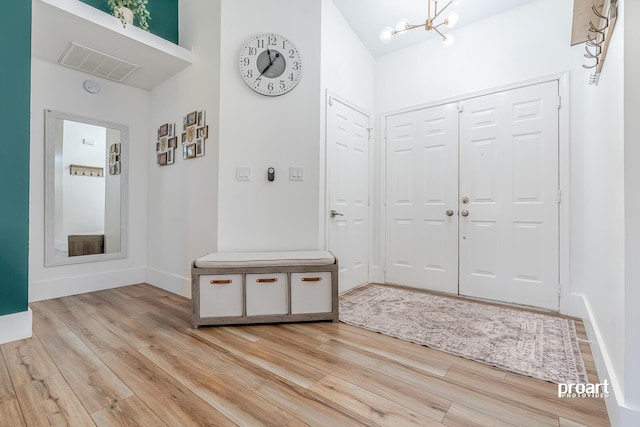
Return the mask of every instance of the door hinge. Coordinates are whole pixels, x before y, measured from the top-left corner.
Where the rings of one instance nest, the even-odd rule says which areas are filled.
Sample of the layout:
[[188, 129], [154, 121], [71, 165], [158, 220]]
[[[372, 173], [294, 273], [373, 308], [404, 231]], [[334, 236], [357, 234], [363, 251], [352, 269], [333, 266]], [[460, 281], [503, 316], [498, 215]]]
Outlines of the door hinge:
[[462, 102], [458, 102], [457, 109], [459, 113], [462, 113], [464, 110], [464, 104]]
[[557, 193], [557, 203], [560, 204], [561, 202], [562, 193], [561, 190], [558, 190]]
[[387, 138], [387, 128], [385, 128], [384, 131], [384, 137], [386, 141]]
[[372, 137], [372, 132], [373, 128], [366, 128], [368, 132], [368, 140], [371, 141]]
[[562, 102], [561, 104], [562, 99], [561, 96], [558, 96], [558, 109], [561, 109]]
[[331, 106], [333, 105], [333, 98], [330, 96], [328, 99], [328, 105]]

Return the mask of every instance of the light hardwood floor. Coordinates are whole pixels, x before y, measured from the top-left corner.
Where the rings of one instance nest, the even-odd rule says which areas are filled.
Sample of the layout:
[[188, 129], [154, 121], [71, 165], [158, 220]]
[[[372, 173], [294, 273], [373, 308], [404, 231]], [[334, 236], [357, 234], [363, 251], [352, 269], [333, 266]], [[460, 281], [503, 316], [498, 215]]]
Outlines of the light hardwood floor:
[[[34, 338], [0, 345], [0, 426], [92, 425], [107, 426], [133, 425], [150, 426], [230, 425], [253, 426], [352, 426], [357, 425], [412, 426], [609, 426], [604, 403], [601, 399], [557, 399], [557, 385], [504, 371], [424, 347], [340, 323], [315, 323], [190, 329], [190, 301], [145, 284], [32, 303]], [[591, 382], [598, 382], [588, 345], [581, 345]], [[585, 337], [581, 324], [578, 333]]]

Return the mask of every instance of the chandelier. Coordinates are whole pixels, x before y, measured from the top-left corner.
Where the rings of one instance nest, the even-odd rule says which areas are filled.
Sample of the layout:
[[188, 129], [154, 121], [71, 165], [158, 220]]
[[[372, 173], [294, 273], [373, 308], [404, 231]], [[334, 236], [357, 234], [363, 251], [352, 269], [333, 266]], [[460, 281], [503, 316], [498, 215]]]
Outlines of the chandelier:
[[440, 16], [455, 0], [450, 0], [439, 10], [438, 0], [427, 0], [428, 6], [428, 10], [427, 17], [424, 23], [415, 25], [410, 23], [405, 19], [399, 21], [395, 28], [389, 26], [384, 28], [380, 34], [380, 38], [383, 42], [388, 43], [397, 35], [413, 29], [422, 27], [427, 31], [433, 30], [441, 36], [444, 43], [450, 45], [453, 41], [453, 36], [450, 34], [444, 34], [439, 28], [442, 26], [453, 28], [459, 19], [457, 12], [453, 12], [438, 23], [435, 22]]

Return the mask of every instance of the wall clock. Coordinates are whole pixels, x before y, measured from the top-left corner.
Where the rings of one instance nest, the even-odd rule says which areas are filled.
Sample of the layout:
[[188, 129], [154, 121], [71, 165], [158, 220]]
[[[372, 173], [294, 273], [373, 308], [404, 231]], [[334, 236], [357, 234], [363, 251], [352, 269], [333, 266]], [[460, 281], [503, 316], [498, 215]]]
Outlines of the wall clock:
[[293, 43], [284, 36], [274, 33], [263, 33], [250, 38], [243, 47], [240, 54], [240, 73], [247, 85], [256, 92], [268, 96], [277, 96], [285, 94], [294, 88], [300, 80], [302, 69], [302, 63], [299, 51]]

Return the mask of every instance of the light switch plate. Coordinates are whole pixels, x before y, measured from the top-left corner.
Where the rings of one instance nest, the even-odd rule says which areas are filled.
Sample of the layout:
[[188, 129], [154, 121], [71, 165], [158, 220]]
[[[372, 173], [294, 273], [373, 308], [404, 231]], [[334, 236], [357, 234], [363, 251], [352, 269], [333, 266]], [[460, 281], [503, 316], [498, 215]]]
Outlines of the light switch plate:
[[304, 167], [293, 166], [291, 167], [290, 168], [290, 172], [289, 179], [292, 181], [303, 181], [304, 177]]
[[236, 170], [236, 179], [239, 181], [251, 181], [251, 173], [252, 175], [251, 167], [237, 167]]

